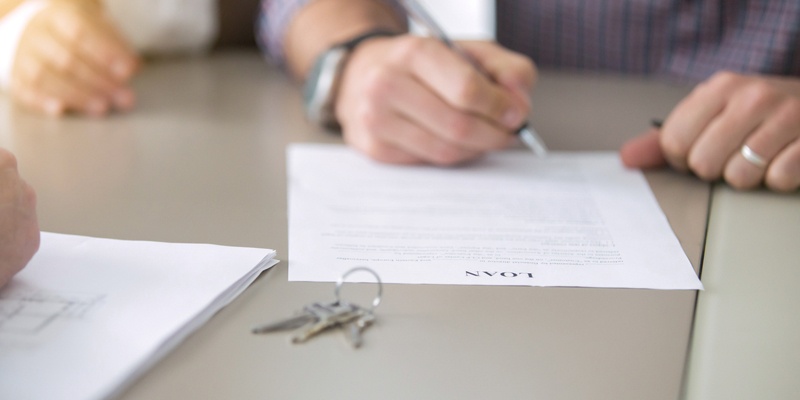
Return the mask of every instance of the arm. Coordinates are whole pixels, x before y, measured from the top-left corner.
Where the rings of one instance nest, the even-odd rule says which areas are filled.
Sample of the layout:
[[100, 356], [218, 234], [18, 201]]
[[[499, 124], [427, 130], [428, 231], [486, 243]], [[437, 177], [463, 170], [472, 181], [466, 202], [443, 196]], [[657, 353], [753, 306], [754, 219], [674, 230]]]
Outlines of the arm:
[[296, 78], [302, 80], [306, 75], [317, 56], [333, 45], [375, 28], [383, 28], [400, 32], [406, 32], [406, 24], [404, 18], [396, 13], [392, 8], [384, 2], [371, 0], [317, 0], [309, 3], [298, 12], [288, 25], [284, 40], [286, 62], [289, 69]]
[[[335, 112], [346, 142], [377, 160], [394, 163], [431, 163], [443, 165], [457, 164], [478, 157], [486, 152], [508, 146], [514, 139], [513, 130], [521, 124], [529, 109], [528, 93], [535, 79], [535, 69], [530, 60], [491, 43], [481, 42], [465, 43], [464, 46], [490, 75], [485, 76], [438, 40], [407, 35], [401, 35], [390, 38], [374, 38], [359, 45], [351, 55], [343, 73], [336, 101]], [[287, 67], [296, 78], [303, 78], [318, 55], [333, 44], [338, 43], [375, 28], [387, 28], [405, 32], [405, 21], [387, 3], [367, 0], [317, 0], [300, 9], [289, 22], [282, 42]]]
[[[627, 143], [621, 150], [623, 162], [632, 167], [652, 167], [668, 164], [681, 171], [691, 171], [703, 179], [711, 181], [723, 178], [736, 189], [751, 189], [763, 184], [776, 191], [796, 191], [800, 186], [800, 79], [796, 78], [744, 75], [721, 71], [698, 86], [672, 110], [661, 129], [655, 129]], [[748, 161], [741, 151], [744, 144], [765, 160], [765, 165]]]
[[0, 287], [4, 286], [11, 278], [25, 266], [39, 247], [39, 229], [35, 210], [36, 204], [36, 198], [33, 189], [19, 177], [16, 161], [13, 155], [0, 147]]

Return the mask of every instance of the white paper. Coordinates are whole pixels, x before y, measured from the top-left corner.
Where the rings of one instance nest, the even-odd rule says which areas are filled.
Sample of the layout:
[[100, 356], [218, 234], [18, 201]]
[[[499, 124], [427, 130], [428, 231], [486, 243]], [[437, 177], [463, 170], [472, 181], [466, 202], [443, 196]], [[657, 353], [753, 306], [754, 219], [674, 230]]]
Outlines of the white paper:
[[102, 239], [49, 233], [43, 233], [41, 248], [28, 265], [0, 293], [0, 399], [99, 399], [113, 396], [235, 297], [263, 271], [276, 263], [273, 250], [196, 244], [180, 244]]
[[[437, 22], [450, 38], [460, 40], [495, 40], [495, 0], [419, 0], [419, 2]], [[429, 33], [425, 29], [417, 25], [413, 19], [409, 19], [410, 28], [413, 33], [425, 35]]]
[[385, 283], [425, 284], [568, 286], [667, 289], [698, 289], [703, 288], [640, 171], [624, 169], [616, 153], [553, 153], [545, 158], [536, 158], [528, 152], [512, 151], [492, 154], [480, 161], [463, 167], [397, 166], [376, 163], [341, 145], [295, 145], [288, 149], [289, 191], [289, 281], [335, 281], [342, 273], [355, 266], [366, 266], [376, 271]]

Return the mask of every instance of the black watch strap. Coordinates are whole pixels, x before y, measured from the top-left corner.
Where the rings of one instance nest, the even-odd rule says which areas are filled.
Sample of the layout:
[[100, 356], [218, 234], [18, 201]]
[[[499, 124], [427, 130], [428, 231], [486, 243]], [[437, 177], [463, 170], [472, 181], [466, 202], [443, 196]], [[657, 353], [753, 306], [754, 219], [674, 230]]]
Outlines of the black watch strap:
[[345, 48], [351, 51], [357, 47], [358, 45], [367, 40], [378, 37], [386, 37], [395, 36], [399, 33], [383, 28], [376, 28], [363, 33], [357, 36], [337, 45]]

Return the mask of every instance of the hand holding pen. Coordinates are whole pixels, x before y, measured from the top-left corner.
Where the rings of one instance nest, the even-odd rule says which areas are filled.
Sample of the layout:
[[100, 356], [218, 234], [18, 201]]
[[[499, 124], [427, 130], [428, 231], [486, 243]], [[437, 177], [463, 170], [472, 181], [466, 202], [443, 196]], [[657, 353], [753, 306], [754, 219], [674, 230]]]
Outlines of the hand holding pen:
[[380, 161], [394, 163], [430, 163], [438, 165], [452, 165], [472, 160], [490, 151], [503, 149], [516, 141], [515, 132], [523, 125], [530, 108], [529, 94], [536, 77], [535, 67], [528, 58], [489, 42], [463, 42], [463, 51], [474, 59], [474, 63], [481, 66], [482, 72], [441, 39], [401, 35], [395, 37], [371, 39], [358, 46], [352, 54], [345, 69], [336, 104], [336, 117], [342, 126], [345, 139], [349, 144]]
[[[400, 0], [399, 2], [404, 8], [407, 14], [422, 27], [427, 30], [429, 35], [440, 40], [448, 47], [456, 52], [476, 68], [480, 72], [485, 76], [491, 79], [491, 76], [476, 59], [455, 42], [451, 40], [440, 26], [435, 21], [425, 9], [415, 0]], [[527, 122], [517, 128], [516, 133], [522, 142], [538, 156], [543, 156], [547, 155], [548, 150], [542, 139], [531, 125]]]

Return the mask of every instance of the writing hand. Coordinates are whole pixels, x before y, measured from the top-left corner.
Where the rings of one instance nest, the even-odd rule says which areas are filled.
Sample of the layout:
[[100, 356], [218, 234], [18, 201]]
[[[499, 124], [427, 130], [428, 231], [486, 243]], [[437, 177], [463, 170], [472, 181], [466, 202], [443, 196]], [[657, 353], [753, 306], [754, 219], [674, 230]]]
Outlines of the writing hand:
[[484, 69], [488, 77], [438, 40], [405, 35], [400, 37], [373, 39], [364, 43], [355, 50], [345, 70], [337, 101], [336, 116], [342, 126], [345, 139], [349, 144], [380, 161], [392, 163], [430, 163], [440, 165], [452, 165], [473, 159], [486, 152], [508, 146], [514, 139], [513, 131], [523, 122], [530, 108], [528, 94], [536, 76], [535, 66], [526, 58], [488, 42], [465, 42], [460, 44]]
[[[763, 184], [776, 191], [794, 191], [800, 187], [800, 105], [800, 83], [799, 79], [741, 75], [722, 71], [699, 85], [673, 109], [660, 130], [653, 130], [626, 143], [621, 150], [622, 162], [631, 167], [653, 167], [667, 163], [680, 171], [691, 171], [702, 179], [711, 180], [722, 178], [737, 189], [751, 189]], [[744, 144], [766, 161], [762, 167], [747, 160], [741, 151]]]
[[105, 115], [113, 109], [127, 110], [133, 107], [136, 98], [127, 83], [137, 69], [139, 61], [98, 5], [92, 2], [53, 1], [33, 18], [22, 34], [12, 69], [10, 89], [12, 95], [16, 100], [33, 109], [57, 116], [70, 111], [95, 116]]
[[39, 229], [35, 210], [36, 204], [36, 198], [33, 189], [19, 176], [15, 157], [9, 152], [0, 147], [0, 287], [4, 286], [11, 278], [15, 274], [23, 268], [37, 250], [39, 245]]

